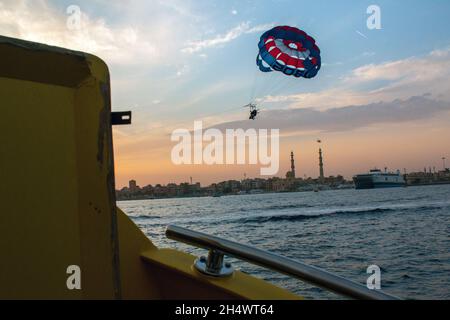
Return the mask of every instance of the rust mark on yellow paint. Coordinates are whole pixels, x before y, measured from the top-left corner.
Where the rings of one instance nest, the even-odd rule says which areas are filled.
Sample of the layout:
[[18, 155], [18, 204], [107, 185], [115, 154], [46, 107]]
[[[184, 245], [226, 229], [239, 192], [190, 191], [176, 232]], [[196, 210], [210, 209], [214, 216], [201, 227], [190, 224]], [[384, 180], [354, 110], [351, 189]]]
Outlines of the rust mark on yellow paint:
[[102, 82], [100, 85], [100, 92], [103, 99], [103, 106], [100, 111], [99, 116], [98, 139], [97, 161], [102, 167], [104, 163], [104, 152], [105, 140], [107, 135], [107, 131], [110, 125], [110, 119], [108, 119], [110, 114], [110, 108], [109, 103], [110, 99], [109, 92], [109, 86]]

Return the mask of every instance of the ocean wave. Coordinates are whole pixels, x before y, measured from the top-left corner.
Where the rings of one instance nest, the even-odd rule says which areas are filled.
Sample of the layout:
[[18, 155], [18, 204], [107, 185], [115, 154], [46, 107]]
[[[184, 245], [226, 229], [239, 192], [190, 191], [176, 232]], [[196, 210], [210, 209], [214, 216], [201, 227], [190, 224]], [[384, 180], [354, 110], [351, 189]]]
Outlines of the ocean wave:
[[[416, 201], [429, 199], [429, 195], [419, 196], [415, 195], [417, 196], [410, 196], [400, 197], [394, 200], [398, 203], [398, 202], [407, 201]], [[382, 203], [386, 202], [386, 199], [381, 199], [379, 200], [375, 200], [372, 202], [377, 203]]]
[[139, 215], [135, 216], [131, 215], [129, 217], [133, 219], [140, 219], [144, 220], [157, 219], [161, 219], [161, 217], [159, 216], [143, 215]]
[[[307, 208], [311, 208], [315, 207], [313, 205], [303, 204], [277, 204], [279, 205], [275, 205], [259, 208], [257, 209], [262, 210], [277, 210], [296, 209]], [[238, 211], [242, 212], [255, 211], [255, 208], [253, 207], [249, 208], [242, 208]]]
[[[421, 206], [413, 208], [415, 210], [420, 211], [418, 212], [423, 211], [438, 210], [443, 209], [446, 207], [444, 206]], [[410, 208], [406, 208], [404, 209], [408, 209]]]
[[[316, 219], [336, 215], [341, 215], [339, 216], [347, 215], [370, 214], [376, 214], [392, 212], [395, 212], [412, 209], [408, 207], [392, 207], [388, 208], [364, 208], [341, 210], [332, 210], [328, 212], [319, 213], [299, 214], [273, 215], [263, 215], [241, 218], [234, 221], [240, 223], [262, 223], [267, 222], [290, 221], [298, 221], [312, 219]], [[420, 206], [413, 209], [420, 212], [424, 211], [440, 209], [442, 207], [432, 206]]]

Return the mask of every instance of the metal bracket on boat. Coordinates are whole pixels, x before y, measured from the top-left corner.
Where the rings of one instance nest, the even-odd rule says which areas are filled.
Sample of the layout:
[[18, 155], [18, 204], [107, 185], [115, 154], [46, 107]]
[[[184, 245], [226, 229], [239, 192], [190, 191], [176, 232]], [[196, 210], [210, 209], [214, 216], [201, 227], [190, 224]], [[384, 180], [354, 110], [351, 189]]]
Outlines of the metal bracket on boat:
[[185, 243], [200, 248], [209, 250], [208, 258], [204, 257], [198, 259], [195, 263], [195, 268], [205, 274], [215, 276], [220, 276], [220, 274], [232, 274], [231, 265], [223, 264], [223, 259], [224, 255], [236, 258], [282, 273], [344, 296], [356, 299], [379, 300], [395, 300], [400, 299], [396, 297], [378, 290], [371, 290], [360, 284], [318, 268], [266, 251], [210, 235], [175, 226], [169, 226], [166, 231], [166, 236], [170, 239]]
[[234, 273], [234, 269], [230, 263], [224, 263], [224, 253], [216, 250], [210, 250], [208, 256], [208, 257], [203, 256], [197, 259], [194, 264], [195, 269], [204, 274], [215, 277], [229, 277]]
[[132, 112], [130, 111], [126, 111], [128, 112], [112, 112], [111, 115], [111, 124], [114, 125], [127, 125], [131, 124], [132, 118]]

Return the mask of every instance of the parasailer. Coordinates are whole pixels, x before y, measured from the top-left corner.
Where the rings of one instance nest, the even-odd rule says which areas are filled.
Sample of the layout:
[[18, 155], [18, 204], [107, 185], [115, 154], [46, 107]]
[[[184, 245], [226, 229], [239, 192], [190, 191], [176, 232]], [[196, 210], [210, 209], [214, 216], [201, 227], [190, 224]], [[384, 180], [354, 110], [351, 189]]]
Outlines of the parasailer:
[[251, 103], [243, 107], [249, 107], [250, 113], [249, 120], [255, 120], [258, 114], [259, 114], [259, 110], [257, 109], [257, 105], [253, 103]]
[[[274, 91], [283, 88], [283, 83], [288, 81], [293, 84], [297, 83], [290, 76], [297, 78], [303, 78], [310, 79], [315, 77], [321, 68], [321, 53], [319, 48], [316, 44], [315, 39], [302, 30], [295, 27], [285, 26], [277, 26], [263, 33], [258, 44], [259, 51], [257, 56], [256, 63], [260, 71], [264, 82], [266, 82], [262, 88], [262, 92], [258, 92], [266, 97], [274, 93]], [[256, 86], [253, 86], [252, 102], [245, 106], [250, 108], [249, 120], [255, 120], [260, 112], [256, 103], [258, 100], [258, 105], [265, 103], [264, 99], [256, 99], [255, 92]], [[272, 77], [262, 76], [262, 75], [272, 72], [280, 74], [281, 76]]]

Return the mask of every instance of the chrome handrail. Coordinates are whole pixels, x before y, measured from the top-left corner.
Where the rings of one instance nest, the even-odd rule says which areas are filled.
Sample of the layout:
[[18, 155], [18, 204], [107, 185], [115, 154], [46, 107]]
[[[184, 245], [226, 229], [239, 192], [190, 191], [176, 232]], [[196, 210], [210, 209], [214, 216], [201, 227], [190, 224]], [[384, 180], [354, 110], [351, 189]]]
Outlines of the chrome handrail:
[[375, 300], [397, 300], [398, 298], [378, 290], [370, 290], [366, 287], [360, 284], [312, 266], [266, 251], [213, 236], [176, 226], [169, 226], [166, 231], [166, 236], [170, 239], [185, 243], [193, 246], [209, 250], [212, 252], [219, 252], [225, 255], [230, 256], [285, 274], [344, 296], [356, 299]]

